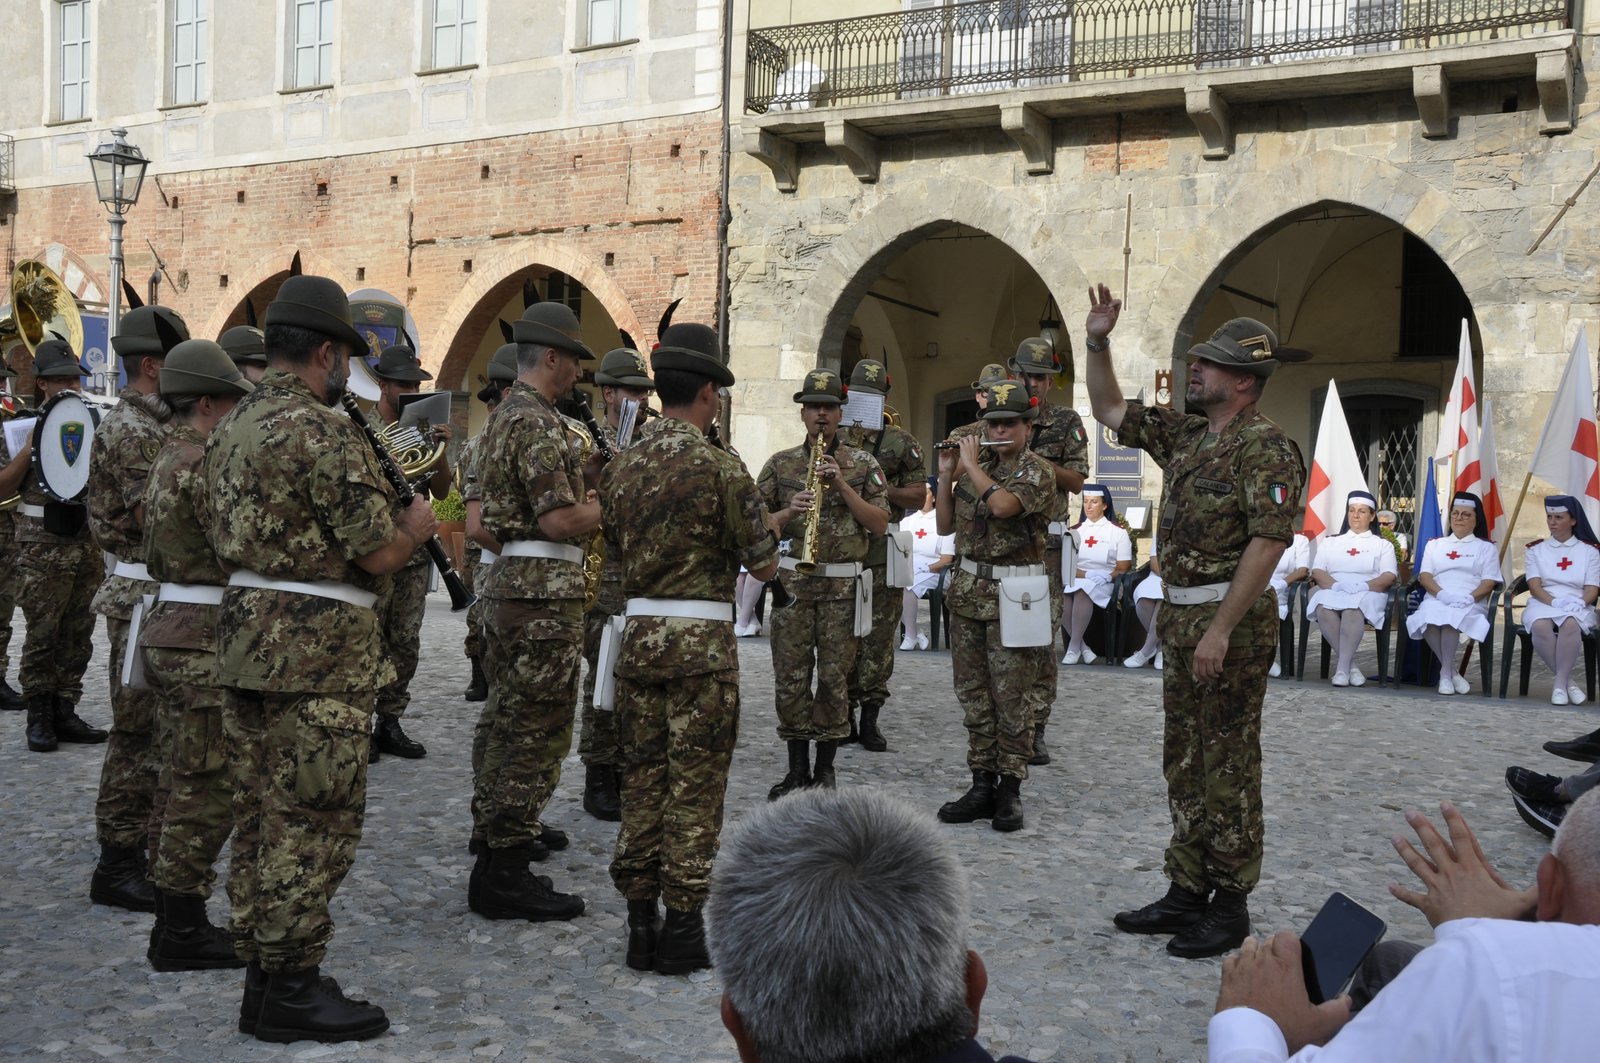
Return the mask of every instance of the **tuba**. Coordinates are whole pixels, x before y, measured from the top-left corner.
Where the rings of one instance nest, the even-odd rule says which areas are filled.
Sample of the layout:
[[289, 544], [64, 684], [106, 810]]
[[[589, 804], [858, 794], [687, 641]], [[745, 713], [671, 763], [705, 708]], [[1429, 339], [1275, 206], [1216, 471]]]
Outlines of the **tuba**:
[[795, 568], [796, 572], [803, 575], [811, 574], [819, 566], [816, 557], [819, 545], [820, 520], [823, 498], [827, 486], [821, 479], [819, 470], [821, 459], [826, 455], [826, 446], [823, 434], [819, 431], [812, 448], [808, 463], [808, 470], [803, 489], [813, 494], [812, 506], [805, 516], [805, 524]]
[[73, 296], [59, 276], [45, 264], [36, 260], [22, 260], [14, 269], [10, 284], [12, 311], [11, 324], [31, 353], [35, 353], [39, 343], [53, 333], [65, 340], [80, 358], [83, 354], [84, 333], [81, 316]]

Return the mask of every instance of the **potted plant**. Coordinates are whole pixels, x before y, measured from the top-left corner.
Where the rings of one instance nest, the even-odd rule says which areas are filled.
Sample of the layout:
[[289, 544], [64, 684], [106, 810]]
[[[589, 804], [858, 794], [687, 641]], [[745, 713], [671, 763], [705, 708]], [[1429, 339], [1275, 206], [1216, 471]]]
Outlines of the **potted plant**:
[[433, 499], [431, 503], [438, 522], [437, 535], [449, 554], [452, 566], [458, 571], [465, 571], [465, 505], [457, 488], [453, 487], [448, 495], [441, 499]]

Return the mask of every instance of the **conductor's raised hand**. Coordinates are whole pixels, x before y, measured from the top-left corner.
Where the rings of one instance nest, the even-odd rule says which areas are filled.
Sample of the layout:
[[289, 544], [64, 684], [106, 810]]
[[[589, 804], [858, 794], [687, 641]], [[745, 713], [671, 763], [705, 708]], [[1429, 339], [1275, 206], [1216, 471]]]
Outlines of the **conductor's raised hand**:
[[1089, 296], [1090, 308], [1085, 321], [1086, 337], [1093, 340], [1103, 340], [1113, 331], [1119, 318], [1122, 305], [1120, 298], [1114, 298], [1108, 286], [1102, 283], [1091, 287], [1088, 292]]

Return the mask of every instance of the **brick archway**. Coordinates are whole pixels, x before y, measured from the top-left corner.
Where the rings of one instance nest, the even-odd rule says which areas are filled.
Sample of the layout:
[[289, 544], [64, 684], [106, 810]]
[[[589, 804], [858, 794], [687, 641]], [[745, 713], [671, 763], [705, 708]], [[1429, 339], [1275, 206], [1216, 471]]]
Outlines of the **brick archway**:
[[288, 268], [296, 253], [300, 254], [302, 273], [332, 278], [347, 292], [356, 287], [341, 268], [315, 251], [307, 251], [291, 245], [285, 245], [257, 259], [237, 279], [249, 282], [234, 288], [230, 278], [230, 290], [243, 293], [234, 298], [219, 298], [214, 302], [212, 311], [199, 328], [191, 331], [196, 337], [215, 338], [228, 328], [245, 322], [243, 304], [246, 299], [251, 299], [258, 319], [283, 281], [289, 276]]

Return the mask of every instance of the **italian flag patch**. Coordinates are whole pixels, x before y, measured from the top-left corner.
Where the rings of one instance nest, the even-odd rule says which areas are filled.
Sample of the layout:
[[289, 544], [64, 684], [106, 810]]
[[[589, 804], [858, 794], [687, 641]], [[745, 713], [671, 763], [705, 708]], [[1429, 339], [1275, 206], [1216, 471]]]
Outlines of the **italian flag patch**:
[[1286, 484], [1280, 483], [1272, 483], [1269, 487], [1269, 493], [1272, 500], [1275, 504], [1282, 505], [1288, 500], [1288, 489]]

